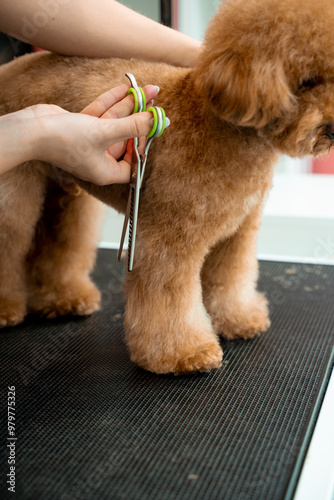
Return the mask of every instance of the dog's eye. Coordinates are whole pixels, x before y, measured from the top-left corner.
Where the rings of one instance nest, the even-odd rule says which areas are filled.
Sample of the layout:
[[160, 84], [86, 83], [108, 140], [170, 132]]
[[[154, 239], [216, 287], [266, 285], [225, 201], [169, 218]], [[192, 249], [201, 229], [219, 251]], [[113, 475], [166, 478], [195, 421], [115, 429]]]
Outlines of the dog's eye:
[[323, 79], [320, 77], [317, 77], [313, 78], [309, 78], [302, 81], [298, 87], [298, 90], [309, 90], [322, 83], [323, 83]]
[[326, 135], [328, 136], [331, 141], [334, 141], [334, 122], [332, 123], [327, 125], [325, 128]]

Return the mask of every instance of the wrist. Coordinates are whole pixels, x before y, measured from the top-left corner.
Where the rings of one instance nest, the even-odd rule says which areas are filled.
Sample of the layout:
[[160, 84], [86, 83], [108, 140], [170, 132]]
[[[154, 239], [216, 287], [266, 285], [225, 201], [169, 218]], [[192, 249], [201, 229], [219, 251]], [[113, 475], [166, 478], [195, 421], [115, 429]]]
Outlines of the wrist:
[[55, 161], [53, 147], [55, 134], [53, 120], [54, 122], [54, 115], [46, 115], [38, 117], [32, 119], [28, 126], [30, 130], [26, 130], [27, 133], [25, 139], [26, 154], [29, 155], [29, 159], [39, 160], [49, 162]]
[[26, 120], [25, 116], [22, 111], [0, 116], [0, 151], [3, 159], [0, 168], [0, 175], [6, 172], [20, 164], [35, 158], [35, 148], [36, 140], [34, 132], [30, 126], [30, 120]]
[[[190, 68], [195, 66], [199, 59], [202, 49], [202, 44], [201, 42], [186, 35], [181, 33], [174, 30], [170, 30], [174, 36], [173, 38], [174, 50], [171, 50], [171, 43], [168, 47], [168, 51], [166, 54], [166, 62], [177, 66]], [[167, 61], [168, 57], [171, 60]]]
[[194, 39], [189, 38], [189, 48], [181, 53], [180, 55], [181, 59], [181, 65], [185, 67], [189, 67], [190, 68], [195, 66], [198, 62], [202, 49], [202, 43]]
[[40, 124], [35, 122], [39, 121], [35, 118], [33, 118], [24, 123], [22, 129], [22, 133], [21, 137], [22, 145], [26, 159], [25, 161], [43, 159], [40, 154], [41, 146], [42, 133], [41, 132]]
[[19, 129], [20, 138], [20, 143], [22, 147], [22, 153], [26, 156], [24, 161], [31, 160], [53, 161], [51, 143], [52, 145], [55, 134], [55, 127], [53, 122], [56, 121], [56, 115], [64, 111], [56, 106], [45, 104], [39, 104], [22, 110], [22, 118]]

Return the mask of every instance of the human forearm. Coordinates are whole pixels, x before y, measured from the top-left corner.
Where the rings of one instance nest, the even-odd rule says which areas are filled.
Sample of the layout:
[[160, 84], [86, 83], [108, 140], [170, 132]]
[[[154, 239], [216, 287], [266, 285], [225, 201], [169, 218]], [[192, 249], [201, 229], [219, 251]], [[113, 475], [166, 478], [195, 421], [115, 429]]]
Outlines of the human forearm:
[[29, 110], [21, 110], [21, 111], [2, 116], [0, 118], [0, 155], [1, 159], [0, 164], [0, 175], [2, 175], [23, 162], [33, 159], [39, 138], [39, 129], [33, 125]]
[[22, 0], [15, 2], [11, 0], [2, 0], [0, 24], [0, 30], [20, 39], [24, 39], [30, 43], [52, 51], [68, 55], [76, 55], [92, 57], [117, 57], [128, 58], [132, 57], [155, 61], [160, 61], [182, 66], [193, 66], [196, 62], [200, 51], [201, 43], [176, 31], [161, 25], [133, 11], [113, 0], [54, 0], [48, 4], [48, 10], [43, 9], [43, 4], [37, 0]]

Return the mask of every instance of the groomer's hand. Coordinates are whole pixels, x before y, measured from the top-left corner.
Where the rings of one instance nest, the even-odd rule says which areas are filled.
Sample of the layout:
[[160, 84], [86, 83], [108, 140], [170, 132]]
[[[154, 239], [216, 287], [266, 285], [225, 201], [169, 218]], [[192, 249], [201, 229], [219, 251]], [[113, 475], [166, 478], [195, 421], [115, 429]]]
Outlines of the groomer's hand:
[[[56, 107], [52, 114], [40, 118], [42, 127], [47, 127], [49, 139], [40, 150], [39, 159], [45, 158], [76, 176], [99, 185], [104, 185], [114, 183], [127, 183], [130, 179], [131, 145], [127, 143], [127, 139], [144, 136], [149, 133], [153, 125], [153, 118], [151, 113], [145, 112], [132, 115], [134, 104], [133, 95], [126, 96], [129, 85], [125, 84], [105, 93], [99, 97], [78, 114], [70, 113]], [[148, 104], [155, 98], [159, 90], [157, 86], [147, 85], [144, 89]], [[118, 162], [117, 160], [125, 154], [124, 158]]]
[[[71, 113], [55, 105], [40, 104], [0, 117], [0, 150], [3, 161], [0, 168], [0, 174], [27, 160], [37, 159], [52, 163], [77, 177], [99, 185], [115, 183], [126, 183], [130, 181], [131, 142], [127, 139], [148, 135], [153, 125], [153, 114], [146, 112], [131, 115], [134, 105], [133, 95], [126, 96], [129, 85], [124, 84], [105, 93], [99, 97], [80, 113]], [[149, 105], [158, 93], [158, 87], [150, 85], [143, 88]], [[117, 160], [124, 155], [124, 159]]]

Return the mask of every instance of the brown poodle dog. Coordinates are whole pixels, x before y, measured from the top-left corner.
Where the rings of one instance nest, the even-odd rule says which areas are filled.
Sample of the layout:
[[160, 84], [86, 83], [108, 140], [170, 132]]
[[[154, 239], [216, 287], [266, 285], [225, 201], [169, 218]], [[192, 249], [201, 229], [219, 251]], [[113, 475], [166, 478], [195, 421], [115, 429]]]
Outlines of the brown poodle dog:
[[[125, 280], [126, 307], [125, 316], [126, 338], [132, 360], [142, 367], [156, 373], [204, 371], [221, 366], [222, 354], [218, 336], [248, 339], [266, 330], [270, 325], [266, 298], [256, 290], [257, 273], [256, 244], [263, 205], [272, 183], [273, 169], [280, 153], [295, 156], [327, 154], [334, 141], [334, 10], [332, 0], [230, 0], [224, 2], [209, 26], [201, 59], [196, 68], [185, 69], [136, 61], [71, 58], [42, 53], [22, 57], [0, 69], [0, 115], [37, 103], [53, 103], [76, 113], [106, 90], [126, 81], [124, 72], [131, 71], [140, 85], [153, 82], [161, 88], [156, 104], [165, 108], [172, 125], [151, 147], [141, 198], [134, 267]], [[67, 314], [89, 314], [99, 308], [100, 294], [88, 277], [94, 263], [102, 204], [95, 197], [121, 212], [125, 212], [128, 190], [126, 185], [99, 187], [79, 181], [80, 189], [66, 173], [58, 173], [55, 167], [35, 161], [24, 164], [0, 178], [0, 326], [15, 325], [23, 320], [28, 310], [51, 316]]]

